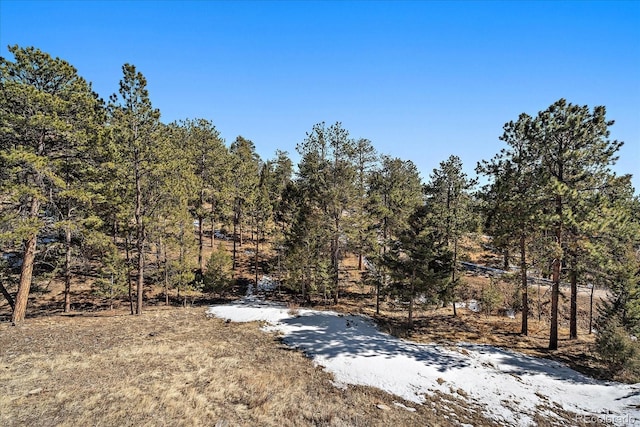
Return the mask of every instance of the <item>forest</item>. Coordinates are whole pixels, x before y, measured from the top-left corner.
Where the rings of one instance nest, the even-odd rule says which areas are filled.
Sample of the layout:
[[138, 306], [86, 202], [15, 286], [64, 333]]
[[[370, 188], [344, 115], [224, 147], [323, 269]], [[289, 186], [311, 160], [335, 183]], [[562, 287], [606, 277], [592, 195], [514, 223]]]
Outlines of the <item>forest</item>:
[[[549, 279], [548, 349], [559, 347], [560, 300], [568, 296], [569, 339], [578, 338], [578, 286], [605, 290], [608, 297], [595, 307], [596, 349], [612, 368], [640, 376], [640, 252], [640, 202], [628, 175], [618, 176], [612, 171], [622, 142], [609, 139], [610, 120], [604, 106], [580, 106], [561, 99], [542, 111], [506, 120], [500, 138], [505, 148], [476, 166], [477, 177], [468, 177], [458, 156], [450, 155], [423, 181], [413, 162], [379, 153], [368, 139], [351, 137], [341, 123], [311, 125], [296, 147], [300, 162], [295, 166], [287, 152], [278, 151], [269, 159], [259, 158], [254, 142], [239, 136], [227, 144], [209, 118], [190, 118], [166, 124], [152, 103], [145, 76], [132, 64], [124, 64], [118, 92], [104, 100], [70, 63], [33, 47], [10, 46], [14, 58], [0, 58], [0, 289], [11, 310], [10, 321], [17, 326], [26, 321], [34, 289], [53, 279], [64, 282], [64, 299], [58, 302], [65, 313], [72, 310], [73, 283], [90, 281], [93, 292], [108, 304], [125, 300], [131, 315], [142, 315], [151, 292], [161, 295], [167, 304], [198, 298], [226, 298], [267, 276], [275, 279], [282, 291], [301, 304], [337, 305], [355, 277], [356, 285], [369, 287], [377, 313], [383, 301], [396, 301], [406, 313], [406, 326], [411, 329], [417, 305], [450, 308], [453, 317], [466, 292], [463, 240], [483, 235], [503, 259], [504, 270], [512, 271], [514, 308], [521, 318], [520, 334], [527, 336], [532, 315], [531, 276]], [[350, 271], [344, 264], [348, 257], [358, 265]], [[251, 262], [240, 267], [240, 254]]]

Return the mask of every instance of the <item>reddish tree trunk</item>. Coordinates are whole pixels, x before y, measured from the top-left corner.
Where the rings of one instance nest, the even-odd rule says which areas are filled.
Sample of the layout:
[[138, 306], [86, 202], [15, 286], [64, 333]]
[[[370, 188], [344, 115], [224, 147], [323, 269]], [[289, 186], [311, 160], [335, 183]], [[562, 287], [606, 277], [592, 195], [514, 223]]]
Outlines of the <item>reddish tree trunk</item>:
[[[18, 289], [15, 299], [14, 309], [12, 315], [12, 323], [17, 324], [24, 321], [33, 272], [36, 249], [37, 237], [37, 232], [33, 232], [25, 242], [25, 248]], [[34, 197], [31, 204], [30, 215], [31, 218], [36, 218], [40, 207], [40, 203], [38, 199]]]
[[71, 288], [71, 260], [72, 256], [71, 237], [71, 229], [68, 223], [65, 229], [65, 242], [66, 246], [65, 261], [65, 278], [64, 301], [64, 312], [67, 313], [71, 311], [70, 286]]
[[141, 179], [139, 167], [138, 153], [136, 153], [134, 162], [135, 174], [136, 196], [135, 210], [136, 232], [137, 266], [136, 293], [137, 293], [136, 312], [137, 315], [142, 314], [143, 296], [144, 272], [144, 243], [145, 233], [142, 215], [142, 198]]

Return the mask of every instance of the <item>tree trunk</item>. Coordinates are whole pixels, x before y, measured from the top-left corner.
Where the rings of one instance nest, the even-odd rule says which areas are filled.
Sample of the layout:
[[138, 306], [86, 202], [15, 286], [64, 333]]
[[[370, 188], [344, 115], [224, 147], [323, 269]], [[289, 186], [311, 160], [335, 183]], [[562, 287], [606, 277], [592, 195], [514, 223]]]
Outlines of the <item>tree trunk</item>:
[[415, 294], [415, 268], [412, 273], [411, 281], [410, 286], [410, 294], [408, 314], [408, 327], [411, 331], [413, 328], [413, 311]]
[[255, 274], [256, 292], [258, 289], [258, 271], [259, 251], [259, 231], [257, 226], [256, 224], [255, 245], [255, 256], [254, 260], [255, 270]]
[[591, 288], [590, 299], [590, 303], [589, 324], [589, 334], [591, 335], [593, 331], [593, 304], [595, 288], [595, 284], [592, 283]]
[[520, 240], [520, 268], [521, 274], [522, 308], [522, 313], [521, 334], [526, 336], [528, 333], [528, 318], [529, 314], [528, 295], [527, 269], [526, 258], [526, 242], [525, 235], [521, 233]]
[[15, 307], [15, 303], [10, 293], [8, 292], [3, 283], [0, 282], [0, 291], [5, 298], [9, 304], [13, 311]]
[[236, 271], [237, 265], [237, 249], [236, 245], [237, 239], [236, 240], [237, 222], [237, 212], [234, 216], [233, 229], [233, 255], [232, 270]]
[[[334, 238], [333, 245], [332, 258], [332, 262], [334, 270], [334, 275], [333, 279], [335, 291], [334, 294], [334, 304], [338, 305], [339, 299], [339, 270], [340, 266], [339, 261], [339, 237], [337, 233]], [[336, 220], [336, 227], [338, 226], [338, 222]]]
[[165, 301], [165, 305], [169, 307], [169, 292], [168, 294], [169, 288], [168, 267], [166, 248], [166, 246], [164, 246], [164, 281]]
[[144, 271], [144, 241], [140, 239], [137, 243], [138, 257], [137, 255], [138, 266], [138, 270], [136, 284], [137, 297], [136, 306], [136, 314], [138, 315], [142, 314], [143, 299]]
[[456, 289], [456, 275], [457, 253], [457, 247], [458, 239], [459, 238], [455, 237], [454, 244], [453, 264], [452, 275], [452, 283], [453, 291], [452, 289], [453, 295], [452, 294], [453, 303], [453, 317], [457, 317], [456, 301], [456, 297], [455, 293]]
[[138, 158], [136, 152], [136, 158], [134, 164], [135, 184], [136, 188], [135, 211], [136, 233], [137, 265], [137, 270], [136, 291], [137, 295], [136, 310], [136, 314], [138, 315], [142, 314], [143, 293], [144, 275], [144, 245], [145, 233], [142, 215], [142, 192]]
[[214, 247], [215, 239], [215, 224], [216, 226], [215, 218], [214, 213], [215, 215], [215, 207], [214, 209], [215, 204], [213, 198], [211, 201], [211, 227], [210, 244], [212, 249]]
[[[71, 285], [71, 261], [72, 257], [71, 234], [71, 229], [68, 223], [65, 228], [65, 244], [66, 248], [65, 259], [65, 278], [64, 301], [64, 312], [67, 313], [71, 311], [70, 289]], [[67, 221], [69, 221], [69, 216], [67, 216]]]
[[[381, 279], [377, 282], [376, 299], [376, 314], [380, 315], [380, 295], [381, 287], [386, 284], [386, 274], [383, 267], [381, 270]], [[383, 260], [386, 253], [387, 231], [387, 224], [388, 218], [384, 216], [383, 221], [383, 240], [384, 242], [381, 250]], [[386, 195], [385, 200], [386, 202]]]
[[242, 216], [241, 205], [239, 205], [238, 216], [237, 223], [238, 221], [238, 232], [239, 230], [238, 243], [241, 248], [243, 245], [243, 229]]
[[[558, 308], [560, 285], [562, 260], [562, 256], [559, 252], [553, 262], [552, 269], [552, 279], [553, 283], [552, 287], [551, 304], [551, 322], [550, 329], [549, 350], [556, 350], [558, 347]], [[556, 225], [556, 241], [561, 253], [562, 252], [562, 196], [556, 196], [556, 214], [559, 219]]]
[[[34, 231], [25, 242], [25, 250], [22, 264], [18, 291], [15, 298], [12, 316], [12, 323], [17, 324], [24, 321], [33, 272], [37, 240], [37, 231]], [[35, 197], [31, 201], [30, 218], [36, 218], [40, 207], [40, 201]]]
[[[185, 233], [185, 229], [183, 225], [180, 226], [179, 244], [180, 246], [178, 262], [181, 267], [184, 266], [186, 256]], [[183, 307], [186, 308], [188, 295], [188, 291], [187, 284], [182, 281], [183, 280], [181, 277], [177, 285], [179, 290], [184, 285], [183, 294]]]
[[128, 295], [129, 299], [130, 313], [132, 316], [134, 313], [133, 292], [132, 289], [132, 273], [130, 269], [131, 267], [130, 243], [129, 232], [126, 233], [125, 240], [125, 249], [127, 268]]
[[553, 279], [551, 298], [551, 320], [550, 331], [549, 350], [557, 350], [558, 346], [558, 307], [559, 297], [560, 277], [561, 259], [555, 259], [553, 266]]
[[[162, 249], [161, 251], [162, 245], [162, 238], [158, 238], [158, 239], [155, 244], [156, 269], [158, 273], [159, 275], [161, 270], [161, 265]], [[166, 232], [166, 225], [163, 231], [165, 234]]]
[[577, 339], [578, 334], [577, 327], [577, 254], [573, 250], [571, 255], [572, 261], [572, 265], [571, 269], [569, 273], [571, 291], [570, 300], [570, 339], [572, 340]]
[[200, 272], [204, 271], [203, 258], [203, 248], [204, 232], [203, 227], [204, 217], [200, 215], [198, 217], [199, 226], [198, 229], [198, 245], [199, 243], [198, 252], [198, 264]]

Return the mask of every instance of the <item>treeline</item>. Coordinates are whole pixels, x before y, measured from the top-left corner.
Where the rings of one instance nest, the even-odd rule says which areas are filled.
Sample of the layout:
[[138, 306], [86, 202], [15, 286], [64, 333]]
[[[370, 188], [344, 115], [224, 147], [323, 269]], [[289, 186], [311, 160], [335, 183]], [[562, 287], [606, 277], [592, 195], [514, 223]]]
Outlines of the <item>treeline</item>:
[[[124, 64], [119, 93], [103, 101], [69, 63], [32, 48], [10, 47], [14, 60], [0, 59], [0, 141], [2, 292], [13, 308], [12, 322], [22, 322], [34, 277], [63, 277], [65, 284], [64, 311], [70, 310], [70, 289], [74, 275], [91, 275], [99, 292], [113, 298], [128, 294], [132, 313], [142, 313], [146, 284], [162, 285], [166, 299], [170, 289], [224, 292], [231, 285], [244, 235], [251, 234], [254, 282], [260, 272], [274, 274], [284, 286], [304, 299], [319, 297], [337, 303], [348, 276], [343, 264], [347, 253], [357, 255], [363, 283], [374, 288], [378, 311], [381, 297], [391, 297], [406, 304], [411, 325], [415, 300], [454, 307], [463, 284], [459, 267], [461, 238], [470, 232], [484, 231], [504, 253], [506, 266], [516, 262], [521, 282], [522, 333], [527, 334], [529, 310], [527, 271], [552, 277], [550, 349], [558, 345], [558, 306], [562, 282], [571, 284], [571, 338], [577, 337], [577, 283], [588, 283], [610, 289], [613, 298], [601, 308], [599, 331], [611, 330], [611, 336], [628, 349], [640, 325], [638, 298], [639, 203], [628, 176], [616, 176], [611, 170], [621, 143], [609, 140], [609, 126], [604, 107], [589, 109], [560, 100], [534, 117], [525, 114], [504, 126], [505, 149], [476, 169], [490, 183], [478, 190], [476, 181], [464, 175], [459, 157], [448, 157], [423, 183], [413, 162], [379, 154], [368, 139], [353, 139], [340, 123], [314, 125], [296, 148], [301, 158], [296, 169], [286, 152], [276, 152], [273, 159], [261, 160], [252, 141], [239, 136], [227, 146], [212, 122], [201, 118], [165, 124], [151, 102], [144, 77], [133, 65]], [[231, 256], [214, 242], [228, 234], [234, 244]], [[215, 249], [208, 260], [203, 256], [206, 245]], [[271, 249], [267, 254], [260, 245], [268, 239]]]
[[558, 348], [558, 309], [562, 283], [568, 283], [570, 290], [570, 339], [577, 339], [577, 305], [578, 283], [609, 289], [612, 298], [600, 307], [597, 342], [600, 352], [617, 368], [627, 367], [639, 372], [640, 349], [634, 340], [640, 331], [639, 284], [640, 280], [640, 201], [634, 193], [630, 175], [616, 176], [610, 168], [616, 161], [622, 142], [609, 140], [609, 128], [614, 122], [606, 119], [605, 108], [573, 105], [561, 99], [535, 116], [521, 114], [517, 120], [506, 123], [501, 139], [507, 146], [492, 159], [478, 164], [477, 171], [490, 179], [490, 183], [480, 193], [486, 213], [486, 230], [493, 238], [494, 244], [503, 249], [505, 254], [514, 254], [519, 264], [522, 295], [522, 333], [526, 335], [528, 317], [527, 272], [533, 268], [539, 274], [552, 279], [550, 349]]

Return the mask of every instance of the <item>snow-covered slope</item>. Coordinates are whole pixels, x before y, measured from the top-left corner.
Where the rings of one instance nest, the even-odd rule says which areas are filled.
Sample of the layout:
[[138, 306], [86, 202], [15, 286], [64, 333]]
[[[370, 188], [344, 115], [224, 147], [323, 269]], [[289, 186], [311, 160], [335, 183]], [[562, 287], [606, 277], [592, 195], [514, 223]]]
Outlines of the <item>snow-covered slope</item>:
[[333, 312], [301, 309], [294, 313], [280, 305], [248, 298], [239, 303], [211, 307], [208, 312], [217, 317], [239, 322], [256, 321], [269, 322], [264, 330], [280, 332], [285, 343], [302, 351], [333, 374], [338, 384], [356, 384], [376, 387], [415, 403], [423, 403], [425, 394], [439, 391], [464, 396], [470, 401], [484, 407], [486, 415], [505, 425], [531, 425], [533, 414], [543, 412], [552, 418], [554, 406], [577, 414], [584, 420], [606, 421], [618, 424], [640, 423], [640, 386], [598, 381], [583, 375], [557, 362], [531, 357], [485, 345], [461, 344], [446, 346], [431, 344], [419, 344], [399, 339], [379, 331], [371, 319], [362, 316], [344, 315]]

